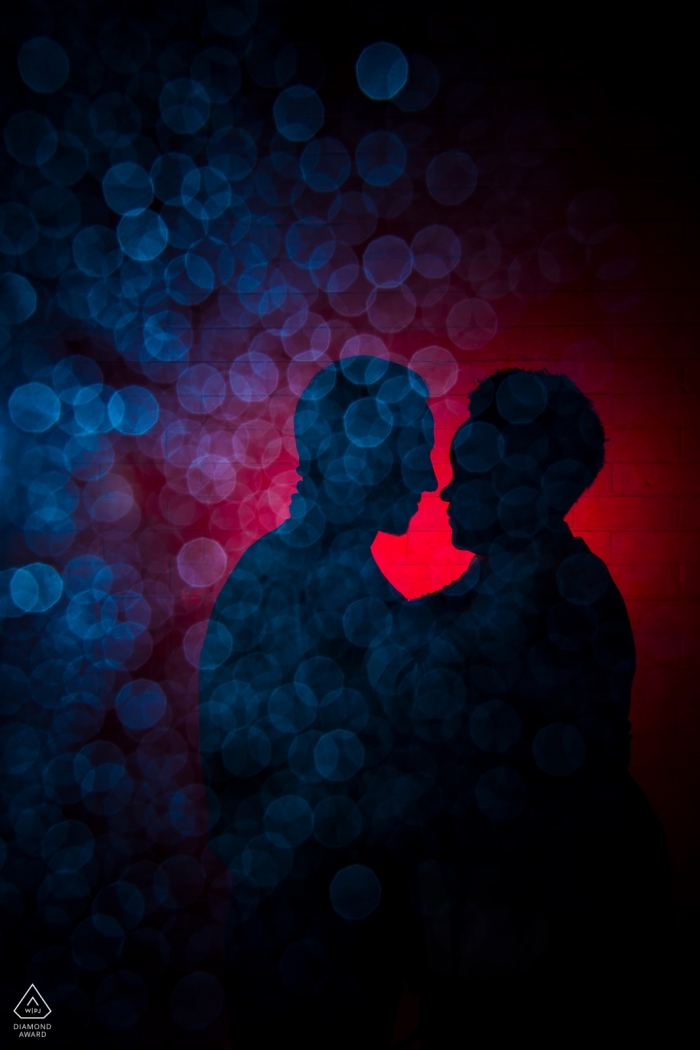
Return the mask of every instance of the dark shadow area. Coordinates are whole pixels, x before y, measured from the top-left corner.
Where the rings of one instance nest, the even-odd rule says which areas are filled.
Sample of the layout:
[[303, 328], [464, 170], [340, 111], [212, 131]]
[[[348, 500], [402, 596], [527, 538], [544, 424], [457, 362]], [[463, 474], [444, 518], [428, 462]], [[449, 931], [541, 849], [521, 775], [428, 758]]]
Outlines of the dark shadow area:
[[421, 1007], [422, 1048], [444, 1046], [450, 1032], [467, 1025], [489, 1037], [581, 1024], [647, 1025], [661, 1002], [672, 959], [672, 890], [664, 832], [650, 804], [628, 772], [630, 741], [628, 715], [636, 652], [624, 601], [602, 561], [565, 525], [564, 516], [594, 479], [604, 460], [604, 432], [590, 402], [567, 377], [509, 368], [482, 382], [471, 396], [471, 418], [456, 434], [452, 447], [453, 479], [444, 491], [455, 544], [477, 554], [464, 578], [423, 604], [437, 617], [437, 633], [425, 652], [414, 704], [416, 734], [429, 741], [439, 772], [442, 812], [427, 832], [424, 880], [421, 886], [430, 975]]

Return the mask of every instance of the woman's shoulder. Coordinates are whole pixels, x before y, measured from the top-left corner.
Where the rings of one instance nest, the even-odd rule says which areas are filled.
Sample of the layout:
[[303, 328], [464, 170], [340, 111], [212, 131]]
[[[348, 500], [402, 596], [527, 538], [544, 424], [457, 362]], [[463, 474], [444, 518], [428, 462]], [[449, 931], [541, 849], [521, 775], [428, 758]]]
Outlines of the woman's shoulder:
[[573, 536], [557, 568], [557, 586], [562, 597], [573, 604], [598, 607], [607, 606], [612, 614], [627, 619], [627, 613], [624, 600], [605, 561], [592, 551], [584, 539], [580, 537]]

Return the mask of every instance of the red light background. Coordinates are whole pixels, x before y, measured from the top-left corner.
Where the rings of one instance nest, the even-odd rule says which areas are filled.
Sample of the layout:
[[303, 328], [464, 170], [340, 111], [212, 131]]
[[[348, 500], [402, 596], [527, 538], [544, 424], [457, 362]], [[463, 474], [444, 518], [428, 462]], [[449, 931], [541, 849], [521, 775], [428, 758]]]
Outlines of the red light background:
[[[643, 281], [638, 270], [626, 281], [618, 281], [614, 295], [633, 306], [611, 316], [608, 303], [589, 276], [550, 295], [545, 302], [523, 303], [487, 346], [472, 354], [451, 350], [459, 360], [459, 373], [446, 395], [430, 399], [436, 426], [433, 460], [439, 484], [438, 492], [425, 494], [405, 536], [378, 535], [372, 550], [382, 572], [407, 599], [444, 587], [464, 571], [472, 555], [453, 548], [444, 504], [438, 494], [450, 479], [449, 444], [457, 428], [468, 417], [467, 396], [480, 377], [506, 365], [566, 372], [592, 400], [607, 434], [606, 463], [596, 481], [567, 517], [570, 525], [607, 564], [627, 603], [637, 643], [637, 664], [632, 707], [632, 771], [662, 818], [670, 846], [680, 908], [696, 908], [699, 865], [700, 787], [697, 758], [700, 733], [700, 706], [698, 702], [696, 631], [700, 577], [697, 530], [700, 441], [696, 425], [700, 412], [695, 332], [687, 296], [665, 286], [684, 258], [680, 220], [669, 218], [666, 238], [676, 235], [675, 256], [647, 240]], [[189, 539], [212, 536], [228, 551], [228, 573], [245, 547], [282, 520], [296, 481], [291, 419], [295, 398], [279, 389], [269, 410], [287, 436], [278, 458], [260, 473], [257, 516], [242, 528], [235, 493], [206, 520], [169, 532], [173, 555]], [[226, 574], [213, 587], [201, 592], [184, 586], [177, 594], [176, 620], [179, 630], [154, 652], [154, 661], [180, 661], [174, 638], [207, 617]], [[386, 339], [392, 358], [406, 362], [427, 341], [422, 330]], [[191, 735], [196, 736], [196, 684], [194, 680], [189, 692]], [[443, 333], [442, 346], [451, 345]]]

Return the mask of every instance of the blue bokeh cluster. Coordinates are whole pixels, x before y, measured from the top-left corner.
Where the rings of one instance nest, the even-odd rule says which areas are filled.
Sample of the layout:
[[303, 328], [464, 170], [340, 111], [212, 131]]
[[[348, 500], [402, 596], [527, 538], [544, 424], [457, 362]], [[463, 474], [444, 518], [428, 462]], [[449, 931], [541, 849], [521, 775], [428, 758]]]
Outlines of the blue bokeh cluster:
[[[95, 1016], [101, 1027], [128, 1034], [153, 1005], [153, 981], [168, 973], [172, 1034], [215, 1030], [222, 1020], [221, 955], [227, 881], [206, 849], [209, 814], [196, 763], [189, 680], [197, 670], [205, 620], [186, 623], [181, 646], [169, 663], [157, 652], [178, 634], [173, 619], [178, 587], [197, 595], [220, 584], [230, 558], [285, 515], [292, 474], [260, 492], [259, 473], [293, 447], [280, 419], [263, 419], [257, 408], [280, 391], [297, 396], [332, 351], [328, 303], [350, 354], [358, 337], [347, 321], [375, 310], [373, 325], [388, 335], [405, 328], [415, 315], [415, 296], [403, 285], [413, 270], [447, 274], [460, 262], [460, 243], [446, 223], [434, 224], [412, 239], [372, 237], [387, 214], [406, 208], [415, 194], [405, 173], [408, 153], [400, 132], [366, 130], [355, 143], [330, 127], [319, 76], [305, 80], [298, 52], [268, 29], [264, 12], [211, 3], [200, 15], [206, 25], [196, 46], [158, 29], [134, 18], [61, 22], [24, 39], [16, 56], [18, 104], [3, 122], [3, 198], [0, 202], [0, 350], [5, 365], [2, 440], [5, 564], [0, 575], [4, 682], [2, 744], [7, 806], [0, 891], [4, 933], [26, 945], [28, 972], [50, 998], [72, 1038]], [[431, 103], [440, 83], [434, 63], [393, 46], [401, 76], [383, 96], [413, 114]], [[363, 762], [364, 749], [351, 728], [326, 733], [316, 756], [331, 780], [341, 782]], [[361, 483], [386, 433], [382, 416], [365, 442], [367, 420], [347, 420], [359, 443], [336, 483]], [[283, 865], [288, 840], [303, 841], [312, 812], [293, 797], [269, 814]], [[318, 841], [345, 846], [358, 834], [359, 810], [337, 813], [332, 799], [315, 817]], [[192, 524], [225, 501], [238, 509], [228, 545]], [[273, 708], [280, 733], [300, 723], [293, 699], [281, 690]], [[177, 543], [173, 551], [143, 509], [155, 479], [157, 514]], [[346, 913], [354, 907], [350, 866], [333, 891]], [[232, 638], [222, 629], [211, 660], [228, 657]], [[262, 760], [270, 743], [253, 731], [249, 749]], [[250, 761], [237, 745], [226, 758], [233, 771]], [[367, 719], [358, 693], [355, 731]], [[305, 763], [307, 738], [300, 734], [298, 762]], [[399, 289], [401, 300], [374, 301]]]

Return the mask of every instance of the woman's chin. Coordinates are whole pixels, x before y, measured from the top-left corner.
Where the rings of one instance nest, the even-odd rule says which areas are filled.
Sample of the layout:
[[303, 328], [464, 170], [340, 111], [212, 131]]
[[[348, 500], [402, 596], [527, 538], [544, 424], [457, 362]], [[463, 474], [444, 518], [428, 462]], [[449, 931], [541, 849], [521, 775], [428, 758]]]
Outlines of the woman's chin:
[[472, 550], [472, 549], [467, 538], [456, 523], [450, 520], [452, 544], [456, 549], [463, 550]]

